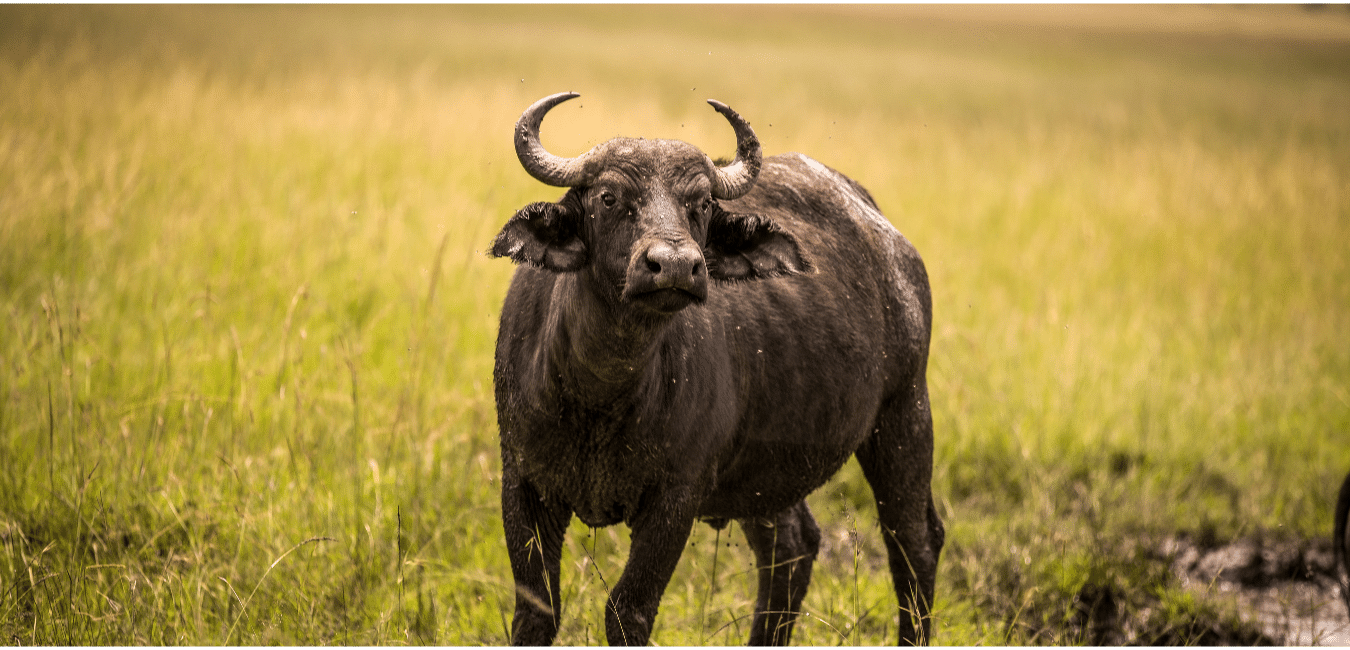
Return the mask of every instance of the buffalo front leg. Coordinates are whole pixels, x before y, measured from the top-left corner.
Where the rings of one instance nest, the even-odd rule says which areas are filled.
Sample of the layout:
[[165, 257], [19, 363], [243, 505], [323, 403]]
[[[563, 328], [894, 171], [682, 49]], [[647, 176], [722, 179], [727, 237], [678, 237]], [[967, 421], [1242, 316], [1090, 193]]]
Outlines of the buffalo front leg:
[[660, 600], [678, 563], [694, 522], [693, 509], [683, 490], [676, 494], [669, 493], [653, 499], [654, 504], [631, 522], [630, 553], [623, 573], [608, 600], [606, 614], [606, 634], [609, 645], [647, 645], [659, 607]]
[[820, 534], [819, 529], [806, 504], [803, 500], [772, 519], [753, 519], [739, 520], [756, 558], [758, 581], [757, 601], [748, 645], [785, 645], [789, 643], [793, 627], [802, 601], [810, 582], [813, 564], [819, 549]]
[[926, 644], [931, 640], [931, 609], [934, 597], [937, 565], [945, 534], [934, 507], [931, 494], [933, 447], [932, 423], [925, 382], [920, 377], [911, 391], [888, 401], [879, 412], [873, 435], [856, 451], [856, 456], [873, 491], [892, 576], [900, 607], [898, 642], [902, 645]]
[[511, 644], [516, 645], [537, 646], [552, 644], [558, 630], [561, 614], [559, 579], [562, 541], [572, 514], [568, 509], [542, 500], [534, 487], [521, 479], [510, 463], [504, 463], [502, 483], [502, 515], [508, 552], [515, 584], [515, 608], [511, 628]]
[[1341, 593], [1348, 611], [1350, 611], [1350, 474], [1348, 474], [1341, 487], [1334, 515], [1333, 548], [1335, 563], [1335, 572], [1340, 583]]

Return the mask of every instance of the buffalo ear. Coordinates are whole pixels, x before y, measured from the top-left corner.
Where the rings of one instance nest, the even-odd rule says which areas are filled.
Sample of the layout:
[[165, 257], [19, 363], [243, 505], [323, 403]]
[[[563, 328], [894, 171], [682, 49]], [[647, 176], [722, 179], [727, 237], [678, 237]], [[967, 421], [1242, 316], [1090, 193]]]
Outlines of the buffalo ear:
[[538, 202], [529, 205], [516, 212], [493, 241], [489, 254], [494, 257], [508, 257], [518, 264], [522, 263], [556, 272], [573, 272], [582, 268], [587, 260], [587, 251], [578, 231], [577, 222], [567, 204]]
[[811, 266], [802, 256], [797, 240], [771, 220], [760, 215], [729, 213], [717, 210], [710, 221], [704, 253], [710, 277], [717, 280], [742, 280], [759, 279], [808, 272]]

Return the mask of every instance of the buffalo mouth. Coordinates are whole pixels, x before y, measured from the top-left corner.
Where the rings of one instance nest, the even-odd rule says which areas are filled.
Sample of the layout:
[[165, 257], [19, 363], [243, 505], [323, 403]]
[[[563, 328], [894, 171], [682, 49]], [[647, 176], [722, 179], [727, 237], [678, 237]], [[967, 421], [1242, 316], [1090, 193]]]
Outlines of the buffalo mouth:
[[671, 314], [679, 311], [694, 303], [701, 303], [706, 299], [706, 295], [698, 295], [690, 291], [676, 287], [668, 287], [637, 293], [631, 297], [632, 302], [655, 312], [666, 314]]

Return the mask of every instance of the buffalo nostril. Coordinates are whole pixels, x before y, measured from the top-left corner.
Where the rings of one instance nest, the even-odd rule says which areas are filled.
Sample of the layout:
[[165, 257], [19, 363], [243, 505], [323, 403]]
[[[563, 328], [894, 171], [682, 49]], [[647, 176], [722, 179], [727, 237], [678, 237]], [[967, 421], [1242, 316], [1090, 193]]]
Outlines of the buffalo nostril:
[[701, 261], [697, 261], [699, 262], [695, 262], [692, 270], [692, 274], [695, 278], [701, 274], [703, 265]]
[[651, 273], [655, 274], [659, 274], [662, 268], [660, 264], [654, 260], [648, 259], [646, 263], [648, 269]]

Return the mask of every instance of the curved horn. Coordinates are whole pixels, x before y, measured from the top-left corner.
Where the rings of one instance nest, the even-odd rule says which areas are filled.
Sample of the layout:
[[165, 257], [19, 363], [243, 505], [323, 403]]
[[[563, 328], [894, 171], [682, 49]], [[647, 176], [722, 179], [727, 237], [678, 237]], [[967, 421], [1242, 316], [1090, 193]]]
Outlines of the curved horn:
[[709, 103], [730, 122], [737, 136], [737, 153], [733, 162], [723, 167], [717, 167], [713, 180], [712, 196], [719, 199], [735, 199], [749, 192], [753, 186], [762, 165], [762, 154], [760, 144], [749, 123], [728, 106], [718, 101], [709, 99]]
[[539, 100], [526, 109], [516, 124], [514, 141], [517, 155], [524, 169], [537, 180], [552, 186], [569, 187], [581, 184], [584, 178], [583, 167], [586, 154], [570, 159], [551, 154], [544, 149], [539, 139], [539, 129], [544, 115], [556, 105], [580, 95], [574, 92], [566, 92], [552, 95]]

